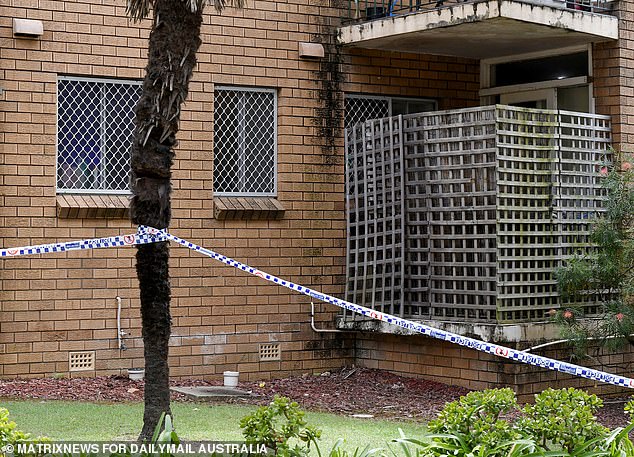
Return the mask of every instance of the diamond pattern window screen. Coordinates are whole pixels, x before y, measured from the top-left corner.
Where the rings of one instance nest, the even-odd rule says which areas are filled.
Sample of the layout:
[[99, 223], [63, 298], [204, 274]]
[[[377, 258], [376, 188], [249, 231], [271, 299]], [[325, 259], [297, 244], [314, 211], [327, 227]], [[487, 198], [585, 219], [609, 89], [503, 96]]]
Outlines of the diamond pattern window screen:
[[345, 99], [345, 128], [349, 128], [359, 123], [373, 119], [377, 119], [404, 114], [412, 114], [422, 112], [433, 111], [437, 109], [437, 105], [436, 101], [428, 99], [405, 98], [352, 94], [346, 94]]
[[264, 89], [225, 87], [218, 87], [215, 92], [214, 121], [214, 191], [216, 195], [230, 195], [275, 196], [276, 190], [277, 108], [276, 93], [274, 89]]
[[111, 193], [129, 193], [130, 156], [134, 126], [134, 110], [142, 91], [141, 82], [133, 81], [99, 80], [82, 78], [60, 77], [58, 81], [58, 91], [57, 186], [58, 192]]
[[346, 95], [345, 100], [345, 128], [349, 128], [359, 123], [372, 119], [377, 119], [387, 117], [391, 115], [390, 98], [386, 97], [375, 97], [359, 95]]

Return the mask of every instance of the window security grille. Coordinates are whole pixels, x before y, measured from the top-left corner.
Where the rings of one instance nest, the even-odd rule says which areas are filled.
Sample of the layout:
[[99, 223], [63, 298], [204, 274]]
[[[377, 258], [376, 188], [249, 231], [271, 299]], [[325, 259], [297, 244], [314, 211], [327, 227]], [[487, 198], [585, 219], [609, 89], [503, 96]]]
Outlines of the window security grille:
[[376, 97], [357, 95], [346, 95], [345, 100], [345, 128], [351, 127], [358, 123], [373, 119], [377, 119], [391, 116], [390, 101], [389, 97]]
[[271, 89], [253, 89], [225, 87], [215, 90], [214, 123], [214, 191], [216, 195], [274, 196], [276, 192], [276, 161], [277, 111], [276, 92]]
[[134, 109], [141, 94], [141, 83], [136, 81], [118, 81], [62, 77], [58, 79], [57, 182], [58, 192], [97, 193], [129, 193], [130, 156], [134, 125]]
[[432, 111], [437, 110], [437, 105], [436, 101], [430, 99], [406, 98], [352, 94], [345, 95], [345, 128], [349, 128], [359, 123], [374, 119], [378, 119], [386, 117]]

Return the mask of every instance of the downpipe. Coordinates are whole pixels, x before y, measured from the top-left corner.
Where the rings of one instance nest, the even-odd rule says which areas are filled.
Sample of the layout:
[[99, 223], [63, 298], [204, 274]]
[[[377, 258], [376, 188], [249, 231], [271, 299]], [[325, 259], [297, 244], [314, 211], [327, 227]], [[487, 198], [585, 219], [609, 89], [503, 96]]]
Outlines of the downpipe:
[[120, 351], [128, 350], [124, 342], [123, 337], [128, 334], [121, 330], [121, 306], [122, 300], [120, 296], [116, 296], [117, 306], [117, 329], [118, 347]]

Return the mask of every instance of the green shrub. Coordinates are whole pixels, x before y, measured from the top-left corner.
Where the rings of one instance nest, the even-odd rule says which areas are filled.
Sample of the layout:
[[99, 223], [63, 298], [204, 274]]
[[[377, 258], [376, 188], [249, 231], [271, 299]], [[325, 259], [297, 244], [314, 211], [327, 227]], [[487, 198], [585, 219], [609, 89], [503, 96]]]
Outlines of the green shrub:
[[465, 437], [464, 443], [467, 448], [479, 447], [487, 455], [498, 455], [489, 452], [505, 442], [510, 442], [521, 437], [506, 420], [500, 418], [500, 416], [517, 409], [517, 403], [514, 392], [508, 388], [471, 392], [457, 401], [447, 404], [436, 420], [430, 422], [428, 428], [430, 432], [438, 434], [459, 434]]
[[[616, 349], [634, 343], [634, 286], [634, 230], [634, 172], [633, 157], [616, 153], [616, 164], [603, 166], [600, 171], [602, 185], [607, 193], [604, 213], [592, 221], [590, 240], [594, 248], [582, 251], [577, 255], [568, 259], [554, 273], [565, 308], [550, 311], [560, 329], [562, 337], [570, 342], [577, 356], [586, 357], [590, 340], [609, 349]], [[588, 296], [600, 304], [599, 315], [588, 318], [584, 315], [584, 304], [588, 302]]]
[[[308, 455], [311, 443], [315, 443], [320, 436], [321, 431], [307, 424], [304, 418], [304, 412], [300, 410], [298, 404], [285, 397], [275, 396], [274, 400], [267, 406], [260, 407], [252, 414], [243, 418], [240, 423], [246, 443], [250, 445], [259, 445], [264, 444], [274, 455], [282, 457], [303, 457]], [[295, 441], [294, 445], [288, 441]]]
[[5, 449], [7, 445], [13, 446], [14, 452], [10, 453], [17, 457], [36, 457], [38, 454], [28, 453], [18, 453], [18, 444], [27, 443], [40, 443], [51, 442], [48, 438], [44, 437], [32, 438], [30, 434], [16, 429], [17, 426], [15, 422], [9, 420], [9, 411], [4, 408], [0, 408], [0, 457], [5, 457], [4, 449]]
[[[471, 393], [457, 401], [448, 403], [435, 420], [429, 423], [429, 432], [423, 435], [422, 439], [402, 438], [396, 440], [404, 457], [560, 457], [634, 457], [634, 445], [628, 435], [634, 428], [634, 423], [624, 428], [617, 428], [611, 432], [597, 422], [594, 414], [602, 405], [602, 401], [594, 395], [573, 388], [557, 390], [549, 389], [535, 396], [535, 404], [527, 405], [518, 411], [523, 414], [516, 420], [509, 420], [504, 414], [518, 410], [515, 395], [510, 389], [495, 389]], [[625, 407], [634, 418], [634, 400]], [[410, 445], [417, 446], [414, 452]], [[400, 457], [397, 453], [393, 452], [395, 457]]]
[[[466, 456], [505, 456], [522, 436], [509, 422], [499, 416], [518, 409], [514, 392], [510, 388], [470, 392], [458, 400], [448, 403], [435, 420], [431, 421], [428, 425], [429, 432], [423, 441], [403, 439], [397, 441], [402, 444], [411, 443], [419, 446], [423, 456], [439, 456], [452, 455], [457, 457]], [[402, 445], [402, 449], [407, 456], [409, 451]]]
[[582, 447], [592, 440], [607, 437], [609, 430], [598, 423], [594, 414], [603, 405], [602, 400], [583, 391], [572, 388], [558, 390], [548, 389], [535, 396], [535, 404], [527, 405], [523, 408], [524, 417], [519, 420], [517, 426], [523, 433], [531, 436], [543, 447], [550, 450], [565, 450], [570, 453], [574, 453], [576, 449]]

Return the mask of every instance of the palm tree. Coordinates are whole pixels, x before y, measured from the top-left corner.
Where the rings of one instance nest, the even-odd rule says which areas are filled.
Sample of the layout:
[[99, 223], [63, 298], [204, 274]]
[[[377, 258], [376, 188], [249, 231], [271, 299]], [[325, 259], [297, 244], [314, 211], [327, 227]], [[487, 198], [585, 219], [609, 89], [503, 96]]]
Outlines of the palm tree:
[[[171, 173], [182, 104], [187, 97], [189, 84], [196, 62], [196, 53], [201, 43], [200, 31], [205, 3], [213, 3], [219, 12], [225, 5], [225, 0], [127, 0], [127, 14], [136, 21], [148, 17], [153, 10], [153, 21], [149, 40], [148, 59], [142, 94], [136, 109], [136, 125], [131, 162], [131, 184], [133, 195], [131, 203], [131, 219], [134, 224], [164, 229], [169, 226], [171, 215]], [[168, 346], [171, 329], [170, 302], [170, 286], [168, 265], [169, 255], [168, 242], [138, 246], [136, 267], [139, 281], [145, 365], [144, 421], [139, 440], [149, 440], [162, 413], [170, 414]], [[242, 8], [244, 0], [234, 0], [235, 5]]]

